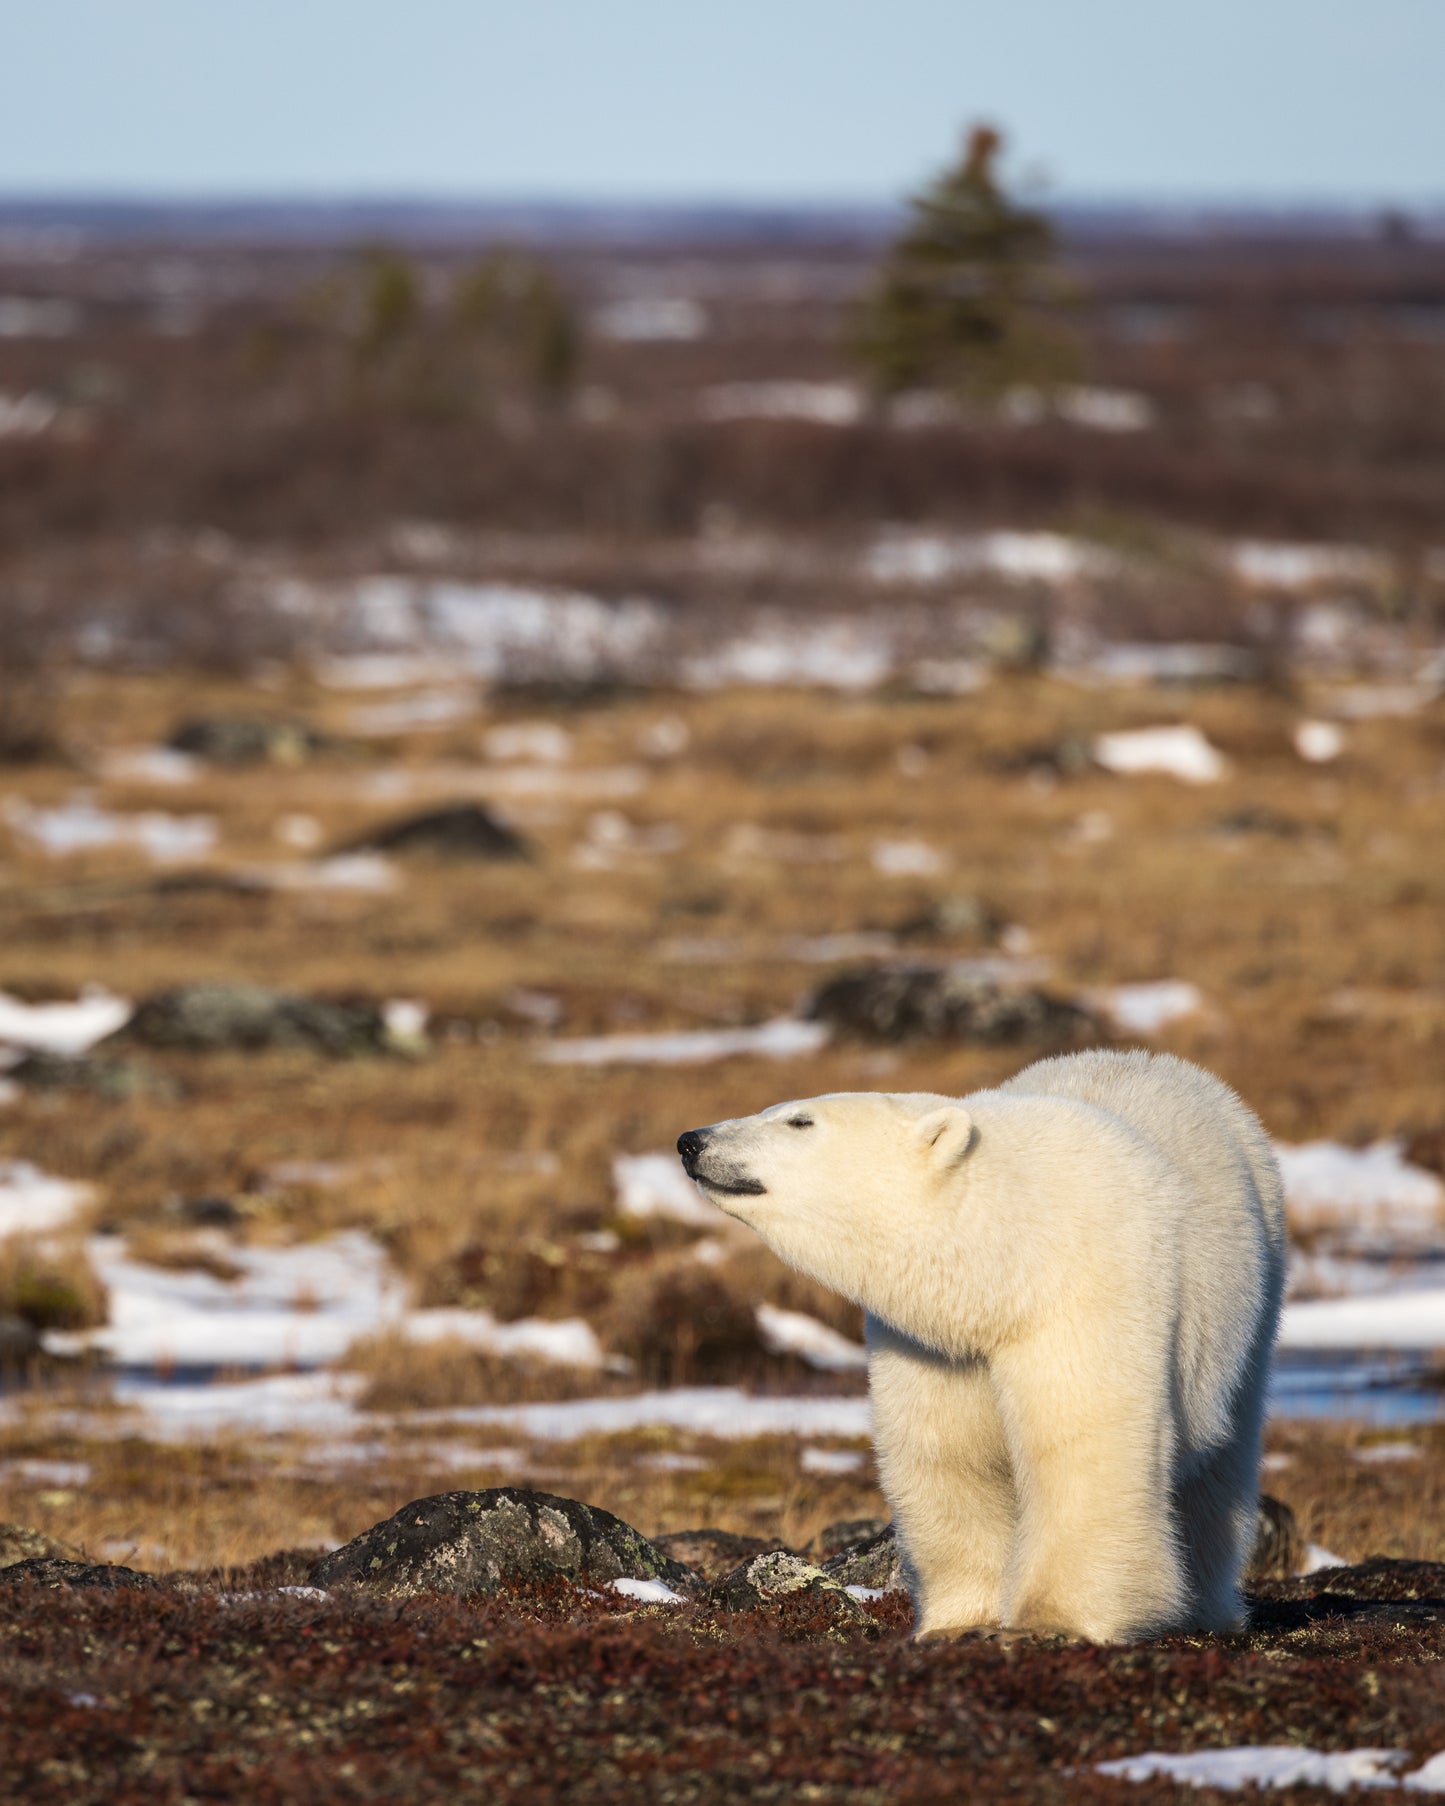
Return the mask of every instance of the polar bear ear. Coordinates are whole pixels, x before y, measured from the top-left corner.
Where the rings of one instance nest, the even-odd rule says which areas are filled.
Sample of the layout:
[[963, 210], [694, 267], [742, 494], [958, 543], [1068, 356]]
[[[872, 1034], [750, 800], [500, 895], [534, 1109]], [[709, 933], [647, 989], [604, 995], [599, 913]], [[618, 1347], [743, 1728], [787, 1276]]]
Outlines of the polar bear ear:
[[971, 1150], [975, 1139], [975, 1125], [967, 1110], [961, 1104], [948, 1104], [932, 1111], [917, 1120], [916, 1130], [919, 1140], [935, 1170], [942, 1171], [961, 1163]]

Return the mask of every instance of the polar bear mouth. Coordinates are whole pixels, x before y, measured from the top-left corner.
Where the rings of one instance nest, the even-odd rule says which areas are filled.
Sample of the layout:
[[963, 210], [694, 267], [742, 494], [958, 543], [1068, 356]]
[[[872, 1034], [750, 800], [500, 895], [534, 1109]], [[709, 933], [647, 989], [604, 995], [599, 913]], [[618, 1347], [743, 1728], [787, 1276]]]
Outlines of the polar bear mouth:
[[752, 1178], [731, 1178], [727, 1180], [714, 1179], [701, 1172], [696, 1172], [691, 1175], [695, 1181], [709, 1191], [725, 1195], [742, 1196], [752, 1196], [763, 1195], [767, 1189], [762, 1183]]

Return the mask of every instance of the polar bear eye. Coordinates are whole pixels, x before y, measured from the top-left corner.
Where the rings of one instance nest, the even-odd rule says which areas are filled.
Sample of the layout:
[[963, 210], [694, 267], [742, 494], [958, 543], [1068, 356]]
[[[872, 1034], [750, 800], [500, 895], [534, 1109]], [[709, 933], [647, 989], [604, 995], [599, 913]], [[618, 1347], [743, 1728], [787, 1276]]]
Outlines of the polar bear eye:
[[786, 1119], [788, 1126], [795, 1129], [805, 1129], [814, 1126], [814, 1119], [805, 1114], [799, 1114]]

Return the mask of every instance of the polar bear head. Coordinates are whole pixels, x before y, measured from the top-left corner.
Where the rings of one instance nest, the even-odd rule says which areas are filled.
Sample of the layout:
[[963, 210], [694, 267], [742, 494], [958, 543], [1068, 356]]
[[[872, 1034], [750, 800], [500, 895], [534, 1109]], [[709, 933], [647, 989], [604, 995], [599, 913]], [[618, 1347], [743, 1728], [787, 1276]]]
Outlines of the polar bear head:
[[976, 1141], [975, 1124], [964, 1104], [938, 1094], [838, 1093], [778, 1104], [757, 1114], [685, 1132], [676, 1143], [684, 1168], [706, 1198], [754, 1229], [784, 1259], [837, 1290], [871, 1305], [886, 1247], [926, 1248], [957, 1208], [958, 1180]]

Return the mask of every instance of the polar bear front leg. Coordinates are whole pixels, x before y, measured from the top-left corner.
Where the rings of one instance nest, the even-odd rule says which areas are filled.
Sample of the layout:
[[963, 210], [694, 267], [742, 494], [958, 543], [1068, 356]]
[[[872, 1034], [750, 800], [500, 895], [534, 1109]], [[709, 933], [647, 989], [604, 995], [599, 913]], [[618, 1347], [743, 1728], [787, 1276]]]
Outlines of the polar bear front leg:
[[1048, 1339], [999, 1350], [992, 1362], [1019, 1495], [1019, 1532], [1004, 1585], [1003, 1624], [1012, 1629], [1081, 1636], [1096, 1642], [1129, 1641], [1180, 1626], [1188, 1614], [1188, 1587], [1171, 1509], [1174, 1436], [1165, 1365], [1159, 1362], [1157, 1385], [1142, 1379], [1154, 1365], [1133, 1359], [1127, 1350], [1085, 1337]]
[[1017, 1513], [1007, 1445], [988, 1368], [982, 1361], [954, 1362], [869, 1318], [868, 1337], [875, 1442], [881, 1485], [890, 1505], [917, 1618], [915, 1635], [941, 1635], [1000, 1623], [1005, 1570], [1014, 1540]]

